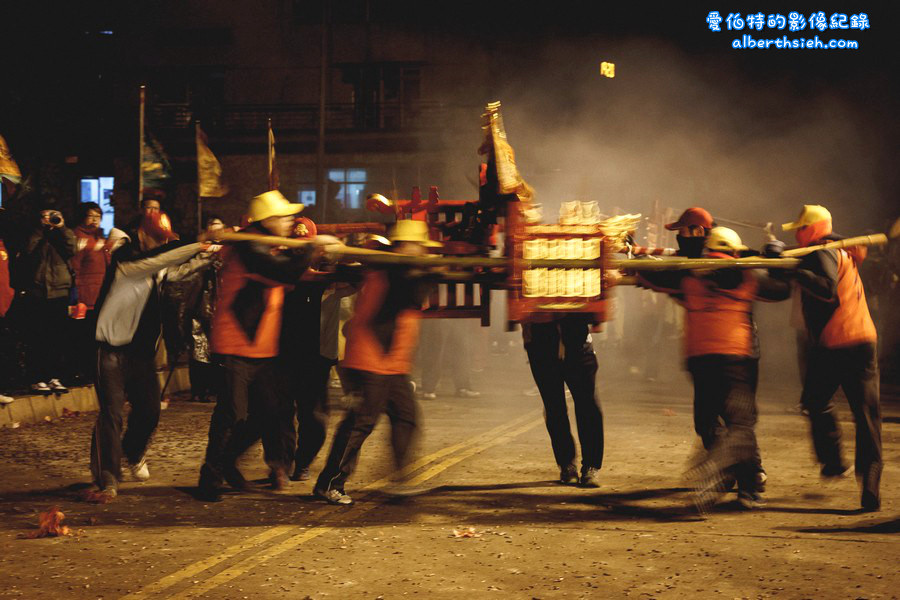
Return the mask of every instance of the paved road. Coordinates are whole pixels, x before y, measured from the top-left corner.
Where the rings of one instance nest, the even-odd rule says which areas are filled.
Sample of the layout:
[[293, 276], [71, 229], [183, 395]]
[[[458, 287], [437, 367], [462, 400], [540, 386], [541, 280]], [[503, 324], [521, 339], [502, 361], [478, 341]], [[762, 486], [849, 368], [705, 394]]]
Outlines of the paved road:
[[[790, 410], [797, 396], [774, 381], [763, 382], [759, 435], [770, 480], [765, 511], [746, 512], [727, 496], [705, 521], [695, 518], [680, 476], [695, 447], [688, 387], [683, 375], [657, 384], [621, 378], [611, 371], [602, 378], [607, 451], [599, 490], [559, 486], [537, 398], [523, 394], [532, 384], [519, 355], [491, 358], [477, 377], [485, 396], [473, 400], [444, 397], [422, 403], [424, 432], [411, 476], [422, 493], [400, 500], [383, 492], [389, 470], [386, 421], [381, 424], [364, 449], [359, 471], [346, 488], [358, 501], [352, 508], [327, 506], [311, 498], [311, 483], [295, 483], [283, 494], [262, 489], [211, 505], [194, 501], [186, 489], [195, 483], [211, 406], [174, 402], [165, 413], [148, 459], [153, 478], [146, 483], [124, 483], [117, 501], [96, 506], [78, 500], [78, 485], [86, 481], [91, 415], [0, 432], [0, 541], [0, 598], [394, 598], [405, 596], [436, 598], [720, 597], [731, 598], [896, 598], [900, 594], [897, 485], [900, 448], [900, 407], [886, 406], [883, 507], [880, 513], [859, 514], [855, 479], [823, 485], [813, 463], [804, 419]], [[54, 505], [65, 512], [74, 534], [64, 538], [29, 540], [19, 538], [37, 525], [36, 512]], [[241, 465], [247, 475], [261, 479], [266, 473], [258, 450]], [[844, 425], [852, 440], [852, 422]]]

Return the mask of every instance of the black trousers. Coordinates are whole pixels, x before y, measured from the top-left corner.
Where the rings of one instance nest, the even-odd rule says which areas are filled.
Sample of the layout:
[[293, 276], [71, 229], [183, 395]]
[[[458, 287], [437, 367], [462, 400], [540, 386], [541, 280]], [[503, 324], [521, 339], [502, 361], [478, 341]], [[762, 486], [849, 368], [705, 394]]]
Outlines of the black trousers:
[[70, 376], [67, 355], [71, 342], [71, 329], [68, 314], [68, 297], [48, 299], [32, 294], [27, 294], [16, 299], [22, 301], [24, 314], [28, 325], [24, 336], [26, 344], [26, 364], [30, 382], [35, 383], [41, 381], [46, 382], [53, 378], [66, 379]]
[[221, 387], [224, 376], [222, 367], [214, 360], [208, 363], [195, 360], [191, 357], [189, 360], [189, 375], [192, 397], [197, 397], [203, 399], [208, 396], [217, 396]]
[[[101, 472], [108, 472], [120, 480], [121, 476], [121, 461], [123, 453], [129, 462], [136, 463], [143, 457], [160, 419], [160, 390], [156, 371], [154, 354], [144, 349], [139, 349], [129, 345], [118, 347], [101, 344], [98, 352], [96, 389], [99, 403], [99, 412], [92, 436], [91, 451], [91, 470], [96, 483], [101, 483]], [[126, 400], [132, 405], [124, 438], [122, 434], [124, 404]]]
[[292, 420], [287, 444], [296, 448], [294, 454], [294, 470], [298, 470], [308, 468], [319, 452], [325, 441], [329, 414], [328, 399], [328, 387], [330, 371], [337, 361], [326, 358], [318, 354], [314, 356], [284, 361], [282, 368], [287, 369], [288, 381], [291, 385], [289, 393], [293, 398], [297, 419], [297, 428], [295, 432]]
[[604, 444], [602, 413], [595, 392], [595, 382], [598, 365], [592, 346], [587, 342], [588, 324], [577, 319], [563, 319], [555, 322], [529, 324], [530, 336], [525, 345], [532, 373], [544, 404], [546, 425], [557, 464], [562, 467], [574, 463], [576, 453], [568, 417], [564, 386], [568, 385], [573, 397], [577, 428], [581, 449], [582, 467], [600, 468], [602, 464]]
[[756, 473], [762, 470], [759, 449], [755, 432], [757, 417], [756, 393], [758, 380], [758, 359], [754, 358], [728, 355], [704, 355], [688, 358], [687, 365], [694, 383], [694, 420], [696, 433], [700, 436], [704, 446], [709, 452], [704, 464], [716, 472], [732, 471], [737, 479], [739, 490], [755, 490]]
[[220, 355], [224, 378], [211, 419], [204, 467], [201, 471], [203, 485], [221, 485], [224, 469], [234, 465], [238, 458], [262, 437], [266, 463], [272, 468], [288, 469], [294, 448], [288, 445], [282, 434], [282, 422], [293, 420], [293, 408], [284, 393], [285, 387], [275, 358], [249, 358], [231, 355]]
[[841, 443], [841, 432], [835, 413], [833, 397], [839, 386], [843, 388], [855, 421], [856, 433], [855, 467], [857, 475], [862, 481], [863, 489], [878, 497], [882, 469], [881, 420], [879, 377], [875, 343], [869, 343], [844, 348], [832, 349], [816, 346], [809, 348], [808, 365], [801, 402], [809, 414], [813, 441], [817, 459], [824, 465], [834, 465], [843, 464]]
[[418, 410], [408, 375], [384, 375], [363, 371], [350, 370], [362, 393], [358, 404], [350, 408], [337, 430], [326, 464], [316, 483], [316, 488], [343, 490], [346, 481], [355, 470], [362, 445], [371, 433], [379, 417], [386, 412], [391, 422], [391, 441], [396, 467], [401, 468], [406, 464], [418, 427]]

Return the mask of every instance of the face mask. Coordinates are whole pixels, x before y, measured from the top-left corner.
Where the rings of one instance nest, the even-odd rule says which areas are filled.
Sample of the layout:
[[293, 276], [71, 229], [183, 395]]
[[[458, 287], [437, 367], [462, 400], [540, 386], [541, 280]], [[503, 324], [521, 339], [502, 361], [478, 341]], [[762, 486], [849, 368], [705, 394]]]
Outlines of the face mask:
[[705, 237], [685, 237], [678, 235], [676, 236], [679, 248], [679, 255], [689, 258], [701, 258], [706, 239]]
[[802, 248], [810, 245], [833, 232], [831, 220], [823, 220], [796, 231], [795, 236], [798, 243]]

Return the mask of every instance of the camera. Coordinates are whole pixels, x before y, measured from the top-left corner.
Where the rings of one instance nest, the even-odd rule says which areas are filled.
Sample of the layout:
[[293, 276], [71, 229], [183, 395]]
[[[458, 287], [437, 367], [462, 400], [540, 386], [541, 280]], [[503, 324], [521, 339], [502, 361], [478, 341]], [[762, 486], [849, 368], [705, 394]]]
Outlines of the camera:
[[55, 227], [62, 225], [64, 221], [62, 213], [56, 210], [48, 210], [42, 212], [42, 220], [43, 224]]

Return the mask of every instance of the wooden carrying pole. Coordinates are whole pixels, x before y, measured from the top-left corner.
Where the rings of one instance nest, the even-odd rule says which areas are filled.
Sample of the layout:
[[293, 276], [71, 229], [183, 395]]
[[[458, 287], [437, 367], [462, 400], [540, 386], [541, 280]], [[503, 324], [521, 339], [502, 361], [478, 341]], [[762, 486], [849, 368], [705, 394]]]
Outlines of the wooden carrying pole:
[[837, 249], [858, 246], [865, 246], [886, 244], [889, 239], [887, 234], [874, 234], [873, 235], [861, 236], [847, 238], [818, 245], [787, 250], [781, 254], [785, 257], [798, 257], [806, 255], [819, 250]]
[[144, 142], [145, 118], [145, 86], [141, 84], [139, 95], [139, 132], [138, 177], [138, 206], [139, 210], [142, 203], [144, 187], [143, 182], [143, 164]]
[[[733, 260], [715, 259], [691, 259], [677, 258], [654, 260], [630, 259], [614, 259], [605, 263], [601, 260], [567, 259], [540, 259], [520, 261], [524, 268], [578, 268], [582, 269], [603, 268], [656, 271], [687, 269], [754, 268], [795, 268], [799, 263], [799, 259], [769, 259], [753, 257]], [[419, 267], [498, 268], [507, 269], [512, 262], [508, 258], [441, 256], [412, 256], [342, 245], [339, 249], [329, 250], [332, 255], [351, 257], [357, 261], [369, 264]], [[314, 243], [310, 240], [236, 232], [219, 234], [219, 239], [223, 241], [252, 241], [276, 246], [303, 247]]]

